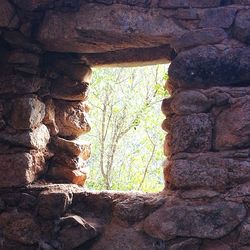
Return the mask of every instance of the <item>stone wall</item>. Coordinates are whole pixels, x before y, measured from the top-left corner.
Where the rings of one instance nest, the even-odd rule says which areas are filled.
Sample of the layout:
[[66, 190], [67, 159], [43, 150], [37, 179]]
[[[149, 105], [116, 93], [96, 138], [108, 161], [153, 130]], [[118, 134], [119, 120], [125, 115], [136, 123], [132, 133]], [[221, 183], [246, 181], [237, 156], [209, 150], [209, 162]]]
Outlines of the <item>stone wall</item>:
[[[249, 197], [250, 193], [250, 86], [250, 21], [250, 0], [136, 0], [0, 0], [0, 220], [0, 249], [36, 249], [51, 250], [55, 249], [134, 250], [186, 250], [245, 250], [250, 249]], [[90, 143], [79, 141], [79, 137], [90, 130], [87, 114], [89, 109], [87, 99], [91, 76], [91, 66], [138, 65], [171, 61], [166, 87], [172, 96], [162, 102], [162, 111], [166, 117], [161, 127], [167, 132], [163, 150], [167, 158], [164, 167], [165, 189], [159, 194], [145, 194], [130, 192], [87, 192], [82, 187], [87, 176], [86, 160], [90, 157]]]

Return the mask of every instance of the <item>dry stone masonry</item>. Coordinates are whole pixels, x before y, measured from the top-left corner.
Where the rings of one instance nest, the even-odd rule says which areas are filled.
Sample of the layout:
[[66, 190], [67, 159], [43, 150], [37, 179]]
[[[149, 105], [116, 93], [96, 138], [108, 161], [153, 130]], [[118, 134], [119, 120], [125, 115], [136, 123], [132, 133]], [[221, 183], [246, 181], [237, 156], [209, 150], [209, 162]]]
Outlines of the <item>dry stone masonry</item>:
[[[0, 0], [0, 250], [80, 250], [246, 250], [250, 249], [250, 85], [250, 0], [244, 0]], [[90, 192], [83, 189], [88, 171], [87, 161], [90, 156], [90, 142], [84, 141], [84, 134], [91, 130], [88, 115], [89, 107], [87, 101], [89, 87], [91, 83], [91, 66], [129, 66], [162, 63], [171, 62], [166, 87], [172, 96], [162, 101], [162, 111], [166, 117], [161, 126], [167, 132], [164, 144], [164, 153], [167, 158], [164, 164], [165, 189], [157, 194], [145, 194], [133, 192]]]

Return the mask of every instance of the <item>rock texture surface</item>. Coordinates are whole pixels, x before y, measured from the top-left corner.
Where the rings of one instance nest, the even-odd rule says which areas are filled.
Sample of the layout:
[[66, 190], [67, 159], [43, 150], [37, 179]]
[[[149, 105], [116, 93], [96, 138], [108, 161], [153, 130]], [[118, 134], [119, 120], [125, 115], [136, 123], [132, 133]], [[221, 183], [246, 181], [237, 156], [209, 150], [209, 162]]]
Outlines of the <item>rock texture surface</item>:
[[[72, 249], [105, 250], [245, 250], [250, 249], [250, 221], [249, 217], [250, 195], [250, 47], [250, 4], [249, 0], [53, 0], [0, 0], [0, 227], [0, 250], [68, 250]], [[87, 114], [89, 110], [87, 100], [93, 66], [125, 66], [171, 62], [166, 87], [171, 95], [162, 101], [162, 111], [166, 117], [161, 127], [167, 132], [163, 150], [167, 158], [164, 164], [165, 190], [158, 194], [145, 194], [133, 192], [88, 192], [82, 188], [88, 175], [87, 161], [91, 154], [90, 143], [78, 138], [90, 130]]]

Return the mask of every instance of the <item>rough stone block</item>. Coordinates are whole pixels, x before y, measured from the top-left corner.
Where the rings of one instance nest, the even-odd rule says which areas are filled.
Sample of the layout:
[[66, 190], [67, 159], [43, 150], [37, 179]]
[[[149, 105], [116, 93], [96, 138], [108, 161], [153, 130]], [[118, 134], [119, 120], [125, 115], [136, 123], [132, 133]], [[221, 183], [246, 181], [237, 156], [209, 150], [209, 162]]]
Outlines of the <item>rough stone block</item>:
[[68, 208], [72, 201], [72, 196], [70, 193], [66, 193], [59, 190], [50, 190], [48, 191], [44, 191], [39, 194], [37, 208], [38, 215], [46, 219], [51, 219], [60, 218], [65, 212], [67, 208]]
[[[39, 226], [32, 215], [33, 214], [21, 212], [14, 211], [16, 212], [7, 212], [1, 213], [0, 218], [0, 228], [3, 228], [2, 232], [5, 238], [6, 238], [15, 242], [26, 245], [27, 249], [28, 247], [29, 249], [30, 245], [38, 244], [41, 239], [41, 231], [39, 227]], [[5, 243], [4, 240], [1, 246], [5, 246], [6, 241]]]
[[210, 45], [215, 44], [220, 42], [224, 39], [228, 37], [227, 36], [226, 32], [222, 29], [218, 28], [203, 28], [205, 29], [200, 29], [189, 31], [185, 33], [179, 38], [175, 39], [171, 44], [174, 49], [178, 51], [182, 49], [187, 48], [194, 47], [202, 45]]
[[54, 0], [14, 0], [13, 2], [20, 8], [24, 10], [31, 11], [37, 10], [41, 10], [45, 9], [49, 7], [53, 7], [54, 5]]
[[78, 215], [72, 215], [70, 216], [64, 217], [60, 219], [59, 225], [60, 229], [59, 236], [59, 241], [62, 242], [62, 246], [63, 244], [62, 250], [72, 250], [78, 247], [83, 244], [87, 241], [91, 239], [96, 237], [99, 233], [97, 228], [96, 227], [95, 229], [96, 225], [92, 225]]
[[55, 114], [55, 121], [57, 126], [59, 130], [59, 136], [67, 138], [72, 138], [72, 139], [76, 138], [82, 134], [89, 132], [90, 130], [91, 129], [87, 119], [86, 108], [86, 104], [83, 102], [75, 102], [59, 101], [55, 101], [56, 110]]
[[208, 204], [204, 203], [202, 205], [194, 204], [185, 204], [185, 201], [175, 205], [167, 203], [155, 212], [147, 217], [144, 223], [144, 229], [146, 233], [153, 237], [168, 240], [177, 237], [192, 237], [214, 239], [221, 238], [229, 233], [238, 225], [242, 222], [246, 214], [246, 210], [243, 204], [239, 204], [234, 202], [216, 201], [218, 202], [212, 202]]
[[53, 140], [53, 144], [59, 149], [65, 151], [74, 156], [80, 157], [86, 160], [90, 157], [91, 151], [91, 146], [90, 142], [88, 142], [78, 139], [80, 140], [67, 140], [59, 137], [55, 137]]
[[175, 114], [180, 115], [186, 115], [194, 113], [203, 113], [208, 111], [211, 107], [211, 102], [205, 95], [198, 91], [192, 90], [186, 90], [188, 91], [183, 91], [178, 93], [172, 97], [172, 100], [170, 105], [171, 109]]
[[[240, 10], [237, 14], [234, 25], [233, 30], [234, 37], [239, 40], [245, 43], [250, 44], [250, 10], [248, 9], [246, 10]], [[250, 6], [250, 1], [249, 4]]]
[[206, 153], [200, 154], [176, 155], [176, 159], [171, 160], [164, 169], [164, 175], [166, 182], [167, 187], [173, 189], [194, 189], [201, 188], [220, 191], [224, 191], [228, 189], [249, 181], [250, 179], [250, 164], [248, 154], [244, 155], [245, 154], [235, 153], [229, 151], [228, 154], [224, 153]]
[[44, 149], [48, 143], [50, 139], [50, 135], [48, 130], [46, 126], [42, 124], [42, 125], [33, 130], [29, 131], [30, 130], [26, 130], [22, 132], [18, 131], [14, 131], [9, 129], [4, 130], [0, 132], [0, 139], [9, 143], [13, 145], [17, 145], [34, 149]]
[[[156, 47], [167, 43], [172, 36], [179, 36], [184, 33], [184, 29], [178, 25], [170, 18], [166, 18], [160, 10], [156, 9], [151, 12], [145, 12], [139, 9], [131, 9], [131, 6], [116, 4], [109, 6], [98, 4], [84, 4], [77, 13], [65, 13], [48, 11], [40, 28], [37, 39], [44, 45], [46, 49], [54, 51], [67, 52], [94, 53], [98, 53], [118, 50], [132, 48], [143, 48]], [[102, 18], [111, 16], [113, 18]], [[96, 41], [102, 42], [96, 44]]]
[[51, 87], [51, 94], [52, 98], [64, 100], [75, 101], [83, 101], [87, 99], [88, 93], [88, 86], [89, 84], [85, 82], [78, 82], [74, 80], [70, 80], [67, 76], [63, 78], [59, 79], [54, 82]]
[[212, 123], [209, 114], [199, 113], [201, 114], [195, 114], [183, 116], [174, 116], [170, 121], [170, 128], [169, 133], [166, 137], [165, 142], [165, 147], [164, 145], [166, 155], [170, 155], [175, 154], [181, 152], [205, 152], [210, 150], [212, 145]]
[[43, 153], [38, 151], [31, 151], [24, 153], [4, 154], [0, 154], [0, 187], [7, 187], [24, 186], [36, 180], [40, 175], [44, 173], [46, 169], [45, 165], [45, 161]]
[[14, 9], [11, 4], [10, 4], [8, 0], [1, 0], [0, 5], [0, 27], [9, 27], [11, 21], [14, 15]]
[[250, 48], [232, 48], [222, 51], [212, 46], [200, 46], [186, 51], [180, 52], [172, 62], [169, 68], [169, 81], [174, 88], [178, 87], [187, 88], [218, 86], [237, 86], [250, 81]]
[[38, 66], [39, 64], [39, 56], [35, 54], [22, 52], [13, 52], [9, 55], [8, 59], [8, 63], [17, 64], [25, 64], [33, 66]]
[[201, 20], [200, 22], [200, 26], [205, 28], [209, 27], [228, 28], [233, 24], [234, 20], [237, 10], [237, 8], [227, 7], [221, 7], [219, 8], [214, 8], [202, 10], [199, 15]]
[[245, 97], [236, 102], [226, 109], [221, 112], [216, 119], [215, 126], [215, 150], [222, 150], [238, 148], [246, 148], [250, 146], [250, 97]]
[[87, 176], [87, 171], [89, 170], [85, 169], [87, 168], [74, 170], [67, 167], [51, 167], [51, 169], [49, 171], [49, 176], [50, 176], [56, 179], [62, 179], [67, 180], [71, 183], [83, 186], [86, 180]]
[[159, 7], [164, 8], [192, 8], [196, 7], [201, 8], [217, 7], [220, 6], [220, 0], [212, 0], [208, 1], [204, 0], [160, 0], [159, 3]]
[[51, 160], [51, 166], [56, 167], [66, 167], [74, 170], [84, 168], [86, 168], [86, 161], [82, 158], [78, 156], [71, 156], [66, 153], [62, 152], [60, 153], [58, 152]]
[[6, 75], [2, 74], [0, 77], [0, 94], [19, 94], [34, 93], [38, 91], [45, 83], [45, 79], [36, 77], [23, 77], [19, 75]]
[[14, 99], [12, 102], [12, 109], [10, 122], [11, 126], [15, 129], [19, 129], [24, 130], [29, 129], [33, 129], [39, 126], [43, 119], [45, 115], [45, 104], [39, 100], [36, 96], [32, 97], [25, 97]]

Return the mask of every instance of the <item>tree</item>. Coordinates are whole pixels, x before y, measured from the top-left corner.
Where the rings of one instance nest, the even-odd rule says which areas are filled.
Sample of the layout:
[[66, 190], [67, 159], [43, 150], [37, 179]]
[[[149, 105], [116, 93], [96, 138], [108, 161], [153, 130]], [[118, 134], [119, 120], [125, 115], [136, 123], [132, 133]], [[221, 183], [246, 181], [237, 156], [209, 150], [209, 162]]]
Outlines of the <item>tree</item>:
[[163, 86], [167, 68], [166, 65], [151, 66], [132, 68], [102, 68], [94, 70], [94, 77], [89, 98], [92, 109], [90, 113], [95, 122], [92, 126], [92, 131], [87, 137], [92, 141], [92, 156], [89, 163], [91, 172], [88, 187], [96, 189], [137, 190], [152, 191], [162, 188], [161, 171], [161, 161], [163, 157], [161, 141], [163, 140], [164, 134], [160, 127], [162, 120], [160, 110], [161, 101], [166, 94]]

